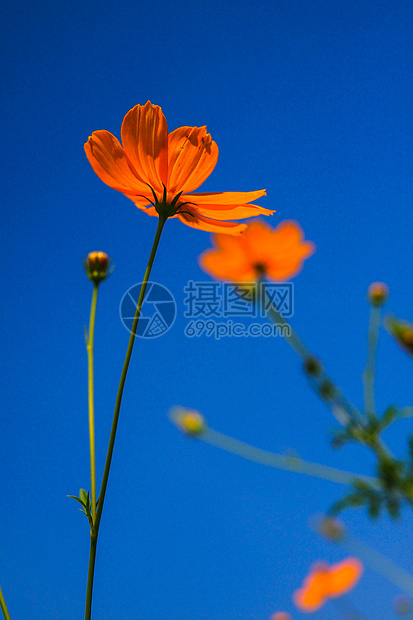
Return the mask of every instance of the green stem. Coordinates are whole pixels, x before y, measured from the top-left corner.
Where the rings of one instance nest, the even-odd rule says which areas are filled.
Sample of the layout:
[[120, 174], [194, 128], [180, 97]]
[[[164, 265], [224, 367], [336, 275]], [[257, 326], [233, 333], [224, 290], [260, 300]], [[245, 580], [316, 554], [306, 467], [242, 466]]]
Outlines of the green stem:
[[96, 534], [91, 530], [91, 539], [89, 560], [88, 573], [87, 589], [86, 600], [85, 619], [91, 619], [92, 599], [93, 590], [94, 572], [96, 555], [97, 541], [97, 532]]
[[202, 441], [248, 460], [258, 463], [263, 465], [314, 477], [345, 485], [352, 485], [356, 479], [362, 481], [376, 486], [377, 480], [369, 476], [361, 475], [316, 463], [305, 461], [299, 457], [282, 455], [268, 451], [246, 443], [207, 427], [205, 432], [199, 437]]
[[[321, 376], [314, 377], [319, 389], [323, 383], [328, 383], [331, 387], [331, 392], [329, 396], [323, 398], [330, 406], [332, 412], [341, 424], [346, 425], [350, 419], [361, 427], [365, 429], [366, 422], [363, 415], [359, 411], [344, 395], [341, 391], [322, 370]], [[282, 334], [293, 349], [302, 359], [304, 363], [310, 358], [314, 357], [301, 341], [288, 322], [272, 304], [267, 309], [268, 315], [275, 324], [282, 326]], [[369, 351], [369, 355], [373, 356], [373, 367], [370, 362], [368, 378], [369, 386], [373, 386], [374, 380], [374, 362], [377, 339], [373, 336]], [[377, 455], [383, 455], [392, 458], [392, 453], [379, 436], [375, 446], [369, 446]], [[379, 318], [373, 317], [373, 329], [376, 329], [376, 323], [379, 322]], [[340, 414], [341, 411], [345, 412], [348, 419], [344, 420]], [[335, 412], [337, 407], [339, 412]], [[318, 393], [320, 396], [320, 389]]]
[[1, 609], [5, 620], [11, 620], [5, 601], [1, 588], [0, 586], [0, 607]]
[[374, 392], [375, 370], [376, 355], [381, 315], [381, 307], [372, 305], [371, 307], [368, 334], [368, 346], [367, 361], [363, 376], [364, 392], [364, 401], [366, 414], [375, 415], [375, 396]]
[[92, 519], [94, 523], [96, 516], [96, 477], [95, 454], [95, 437], [94, 414], [94, 341], [95, 321], [97, 300], [99, 284], [95, 282], [93, 290], [90, 313], [89, 329], [86, 346], [87, 346], [88, 364], [88, 399], [89, 421], [90, 456], [91, 480], [91, 493]]
[[[335, 410], [334, 405], [342, 411], [346, 413], [348, 417], [364, 428], [365, 423], [364, 418], [358, 410], [342, 393], [339, 389], [323, 371], [320, 376], [313, 378], [316, 380], [318, 388], [321, 388], [323, 384], [330, 386], [330, 395], [323, 398], [326, 402], [331, 401], [331, 410], [341, 424], [345, 424], [347, 420], [343, 420], [341, 416]], [[282, 328], [282, 333], [288, 343], [292, 348], [302, 359], [304, 364], [311, 358], [315, 359], [304, 344], [301, 341], [289, 323], [276, 308], [272, 303], [267, 308], [268, 315], [273, 322]]]
[[106, 492], [114, 447], [118, 422], [124, 387], [134, 344], [136, 332], [147, 286], [156, 253], [163, 228], [167, 218], [160, 215], [151, 253], [149, 258], [137, 304], [130, 337], [120, 380], [116, 401], [111, 431], [99, 498], [96, 516], [91, 533], [91, 543], [88, 576], [85, 620], [90, 620], [91, 616], [93, 585], [96, 551], [100, 523]]

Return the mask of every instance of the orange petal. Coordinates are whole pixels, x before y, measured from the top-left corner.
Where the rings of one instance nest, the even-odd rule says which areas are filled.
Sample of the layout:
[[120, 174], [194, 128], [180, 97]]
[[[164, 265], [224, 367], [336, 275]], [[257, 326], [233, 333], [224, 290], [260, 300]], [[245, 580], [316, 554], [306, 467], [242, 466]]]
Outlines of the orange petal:
[[328, 568], [317, 569], [317, 565], [311, 574], [306, 577], [303, 587], [295, 592], [293, 598], [297, 607], [304, 611], [313, 611], [320, 608], [324, 604], [328, 597], [328, 587], [329, 575]]
[[286, 281], [298, 275], [301, 271], [303, 267], [303, 261], [295, 261], [293, 262], [287, 262], [280, 264], [275, 264], [273, 265], [266, 263], [266, 274], [268, 279], [281, 282]]
[[124, 149], [142, 180], [149, 184], [157, 192], [162, 194], [163, 190], [162, 184], [167, 184], [168, 132], [167, 122], [160, 107], [153, 105], [149, 101], [143, 106], [137, 105], [128, 112], [123, 121], [121, 131], [121, 138]]
[[325, 594], [317, 593], [316, 595], [313, 591], [302, 589], [303, 590], [298, 590], [294, 593], [293, 598], [295, 604], [300, 610], [308, 612], [316, 611], [318, 609], [326, 602], [326, 598]]
[[[208, 273], [218, 279], [233, 282], [247, 282], [256, 280], [256, 271], [246, 259], [244, 255], [236, 252], [232, 253], [227, 253], [212, 250], [202, 253], [199, 259], [200, 266]], [[232, 239], [237, 239], [237, 237], [232, 237], [225, 235]], [[224, 235], [220, 235], [222, 238]]]
[[168, 190], [174, 194], [182, 191], [186, 193], [190, 192], [199, 187], [203, 182], [212, 172], [216, 164], [218, 157], [218, 147], [216, 143], [212, 141], [210, 136], [206, 131], [206, 126], [202, 127], [182, 127], [177, 129], [169, 134], [168, 143]]
[[185, 224], [193, 228], [210, 232], [219, 232], [234, 235], [238, 235], [248, 227], [244, 224], [239, 224], [237, 223], [224, 221], [220, 222], [212, 219], [206, 218], [196, 213], [187, 214], [178, 212], [177, 215], [180, 220]]
[[[242, 205], [258, 199], [266, 194], [266, 190], [257, 190], [259, 191], [243, 192], [223, 192], [201, 193], [191, 193], [191, 196], [195, 198], [195, 202], [200, 205], [209, 205], [213, 204], [228, 205]], [[263, 213], [269, 211], [264, 209]], [[274, 213], [272, 211], [267, 213]]]
[[148, 192], [148, 188], [134, 172], [133, 167], [125, 152], [116, 137], [106, 130], [94, 131], [84, 146], [87, 157], [93, 169], [102, 181], [111, 187], [121, 192], [138, 193]]
[[[201, 214], [206, 217], [219, 220], [226, 220], [231, 219], [235, 220], [248, 218], [251, 217], [256, 217], [262, 214], [271, 215], [274, 213], [256, 205], [245, 204], [237, 205], [227, 205], [217, 204], [205, 206], [203, 205], [198, 205], [194, 200], [194, 204], [189, 205], [189, 210]], [[194, 195], [189, 194], [182, 197], [183, 198], [190, 198]]]
[[347, 558], [347, 559], [338, 564], [337, 564], [330, 568], [329, 573], [330, 578], [329, 581], [329, 596], [333, 597], [337, 597], [351, 590], [356, 585], [360, 578], [363, 571], [363, 564], [356, 558]]
[[136, 207], [141, 210], [147, 213], [147, 215], [159, 217], [159, 215], [156, 210], [155, 207], [151, 206], [146, 206], [139, 202], [135, 202]]
[[276, 244], [274, 243], [273, 232], [270, 226], [266, 222], [260, 221], [254, 221], [249, 226], [243, 238], [244, 248], [245, 253], [248, 255], [250, 261], [255, 263], [268, 260], [276, 251]]

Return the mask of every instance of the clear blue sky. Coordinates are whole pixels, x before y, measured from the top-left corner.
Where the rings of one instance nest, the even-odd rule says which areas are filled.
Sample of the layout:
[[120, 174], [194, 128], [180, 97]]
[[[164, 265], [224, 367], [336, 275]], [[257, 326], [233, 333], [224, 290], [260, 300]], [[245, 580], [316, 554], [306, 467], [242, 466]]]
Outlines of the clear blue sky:
[[[149, 99], [163, 108], [170, 130], [183, 125], [206, 125], [221, 150], [217, 166], [202, 191], [268, 190], [260, 205], [276, 210], [270, 224], [295, 218], [318, 249], [295, 281], [295, 314], [291, 323], [352, 400], [361, 405], [368, 311], [365, 294], [370, 281], [383, 280], [390, 286], [389, 310], [406, 319], [413, 319], [412, 294], [413, 100], [413, 5], [407, 1], [238, 0], [212, 1], [27, 2], [6, 0], [2, 5], [2, 206], [2, 411], [0, 463], [0, 582], [13, 620], [83, 618], [88, 552], [88, 524], [68, 495], [89, 487], [86, 358], [82, 327], [88, 321], [91, 287], [83, 273], [82, 260], [90, 250], [105, 250], [117, 267], [100, 292], [96, 332], [96, 409], [98, 474], [102, 473], [115, 396], [128, 338], [119, 318], [119, 302], [127, 289], [141, 280], [157, 223], [99, 180], [84, 156], [83, 145], [93, 130], [106, 129], [119, 136], [122, 118], [130, 108]], [[344, 490], [338, 485], [262, 467], [182, 436], [166, 417], [171, 406], [178, 404], [199, 409], [215, 429], [274, 452], [294, 451], [307, 460], [367, 474], [372, 473], [372, 458], [354, 446], [333, 451], [328, 440], [336, 421], [308, 387], [298, 360], [280, 338], [190, 339], [184, 336], [183, 288], [189, 280], [208, 280], [197, 265], [197, 256], [210, 245], [209, 236], [174, 221], [167, 222], [152, 277], [172, 291], [178, 303], [178, 317], [171, 331], [158, 339], [137, 341], [126, 388], [97, 557], [94, 608], [95, 620], [216, 620], [267, 620], [276, 609], [290, 611], [295, 619], [304, 618], [293, 606], [291, 597], [315, 560], [340, 561], [347, 553], [319, 538], [309, 527], [309, 518], [328, 509]], [[409, 513], [396, 525], [385, 518], [373, 526], [362, 512], [347, 512], [343, 519], [356, 534], [412, 571], [412, 528]], [[390, 404], [413, 405], [411, 362], [384, 333], [379, 349], [377, 402], [381, 411]], [[368, 568], [351, 598], [367, 618], [392, 619], [391, 600], [399, 591]], [[386, 435], [391, 446], [403, 456], [411, 422], [405, 421]], [[319, 620], [338, 617], [331, 602], [313, 617]]]

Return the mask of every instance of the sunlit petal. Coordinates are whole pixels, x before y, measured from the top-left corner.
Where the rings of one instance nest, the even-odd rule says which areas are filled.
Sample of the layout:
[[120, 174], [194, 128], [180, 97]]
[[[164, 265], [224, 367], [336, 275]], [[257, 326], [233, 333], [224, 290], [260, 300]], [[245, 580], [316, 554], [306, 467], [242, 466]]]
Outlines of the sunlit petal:
[[123, 147], [141, 178], [154, 188], [157, 192], [162, 192], [163, 186], [167, 181], [168, 153], [168, 129], [166, 120], [159, 106], [154, 106], [149, 101], [143, 106], [137, 105], [126, 114], [121, 127], [121, 136]]
[[200, 205], [211, 205], [215, 204], [226, 205], [242, 205], [258, 199], [261, 197], [266, 195], [266, 189], [249, 192], [223, 192], [201, 193], [190, 193], [196, 203]]
[[177, 215], [180, 220], [187, 225], [193, 228], [210, 232], [219, 232], [227, 234], [237, 235], [244, 231], [248, 226], [245, 224], [240, 224], [225, 221], [219, 222], [212, 219], [206, 218], [198, 214], [193, 213], [187, 214], [178, 212]]
[[177, 193], [182, 190], [185, 193], [191, 192], [200, 186], [203, 182], [212, 172], [217, 162], [218, 156], [218, 146], [211, 139], [205, 127], [182, 127], [174, 131], [169, 135], [168, 152], [168, 189], [173, 193]]
[[112, 188], [121, 192], [140, 193], [147, 191], [147, 187], [133, 171], [133, 167], [125, 152], [116, 137], [109, 132], [104, 130], [95, 131], [84, 146], [87, 157], [93, 169], [100, 179]]
[[[204, 216], [219, 220], [237, 219], [244, 219], [252, 217], [256, 217], [263, 214], [270, 214], [274, 213], [256, 205], [251, 205], [247, 204], [234, 206], [215, 204], [217, 205], [200, 206], [199, 208], [197, 203], [194, 204], [190, 206], [190, 211], [194, 210], [195, 212], [200, 213]], [[184, 198], [191, 198], [191, 194]]]

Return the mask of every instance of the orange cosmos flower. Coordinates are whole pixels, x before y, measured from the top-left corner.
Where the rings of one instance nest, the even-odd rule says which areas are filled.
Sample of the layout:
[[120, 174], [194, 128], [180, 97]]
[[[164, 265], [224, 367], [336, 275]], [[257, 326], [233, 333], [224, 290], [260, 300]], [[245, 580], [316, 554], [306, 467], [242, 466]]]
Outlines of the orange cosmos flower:
[[355, 586], [359, 580], [363, 570], [363, 566], [360, 560], [351, 557], [330, 567], [323, 562], [317, 563], [312, 567], [310, 574], [306, 577], [303, 587], [294, 593], [294, 601], [297, 607], [303, 611], [310, 612], [317, 610], [330, 598], [335, 598], [340, 596], [351, 590]]
[[217, 234], [213, 238], [216, 248], [204, 252], [200, 257], [199, 261], [202, 268], [216, 279], [234, 282], [253, 282], [263, 277], [271, 280], [284, 281], [299, 273], [304, 260], [313, 254], [316, 246], [311, 242], [303, 240], [303, 233], [299, 225], [293, 221], [283, 221], [274, 229], [264, 222], [254, 221], [242, 235], [236, 238], [230, 238], [225, 235]]
[[131, 199], [137, 207], [150, 215], [168, 217], [177, 217], [186, 225], [207, 231], [237, 234], [245, 229], [247, 225], [226, 221], [248, 218], [260, 214], [271, 215], [273, 211], [248, 203], [266, 194], [265, 190], [246, 192], [193, 193], [213, 171], [218, 157], [218, 148], [205, 127], [181, 127], [168, 134], [167, 122], [160, 107], [153, 105], [149, 101], [143, 106], [137, 105], [126, 114], [121, 127], [122, 144], [110, 132], [103, 130], [93, 132], [85, 145], [86, 154], [91, 165], [102, 181]]

